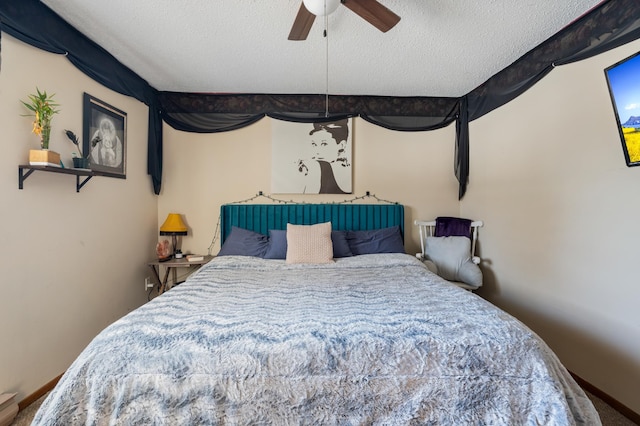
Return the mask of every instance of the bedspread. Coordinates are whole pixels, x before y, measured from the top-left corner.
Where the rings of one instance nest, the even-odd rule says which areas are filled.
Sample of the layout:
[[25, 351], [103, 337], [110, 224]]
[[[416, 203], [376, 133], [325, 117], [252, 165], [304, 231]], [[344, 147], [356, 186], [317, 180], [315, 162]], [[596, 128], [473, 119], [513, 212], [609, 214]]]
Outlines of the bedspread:
[[218, 257], [181, 284], [110, 325], [94, 339], [71, 366], [38, 411], [33, 425], [112, 424], [204, 425], [213, 424], [299, 425], [422, 424], [460, 425], [464, 424], [545, 425], [601, 424], [592, 404], [544, 342], [522, 323], [477, 296], [443, 281], [410, 255], [386, 254], [343, 258], [330, 265], [289, 265], [282, 261], [236, 256]]

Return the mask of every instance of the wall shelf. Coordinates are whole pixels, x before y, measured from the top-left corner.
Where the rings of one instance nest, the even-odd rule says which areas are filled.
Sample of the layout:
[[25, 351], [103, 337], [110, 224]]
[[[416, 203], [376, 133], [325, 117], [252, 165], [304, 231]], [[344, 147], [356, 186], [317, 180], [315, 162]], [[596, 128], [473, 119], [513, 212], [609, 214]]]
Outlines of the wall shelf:
[[24, 185], [24, 181], [35, 171], [42, 171], [56, 173], [75, 175], [76, 177], [76, 192], [80, 192], [80, 190], [92, 177], [96, 175], [92, 170], [86, 169], [82, 169], [66, 168], [50, 166], [20, 165], [18, 166], [19, 182], [19, 189], [22, 190]]

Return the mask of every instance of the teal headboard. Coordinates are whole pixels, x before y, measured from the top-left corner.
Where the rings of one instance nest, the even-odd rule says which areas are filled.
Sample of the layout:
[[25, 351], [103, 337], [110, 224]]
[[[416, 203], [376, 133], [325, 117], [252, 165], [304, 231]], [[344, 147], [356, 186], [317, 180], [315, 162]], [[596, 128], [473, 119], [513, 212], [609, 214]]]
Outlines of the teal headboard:
[[367, 230], [384, 228], [399, 225], [404, 239], [404, 206], [400, 204], [227, 204], [221, 206], [221, 243], [223, 243], [231, 231], [232, 225], [268, 235], [268, 229], [286, 229], [287, 223], [307, 225], [331, 221], [333, 230]]

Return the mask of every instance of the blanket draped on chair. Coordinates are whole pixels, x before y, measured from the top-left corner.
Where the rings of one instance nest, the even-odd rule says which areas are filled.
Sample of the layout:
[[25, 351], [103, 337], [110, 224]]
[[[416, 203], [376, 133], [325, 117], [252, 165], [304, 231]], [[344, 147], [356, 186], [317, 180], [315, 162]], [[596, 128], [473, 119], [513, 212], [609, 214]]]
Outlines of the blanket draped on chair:
[[472, 220], [468, 219], [452, 217], [436, 217], [436, 224], [434, 236], [438, 237], [453, 236], [465, 236], [471, 239], [471, 226]]

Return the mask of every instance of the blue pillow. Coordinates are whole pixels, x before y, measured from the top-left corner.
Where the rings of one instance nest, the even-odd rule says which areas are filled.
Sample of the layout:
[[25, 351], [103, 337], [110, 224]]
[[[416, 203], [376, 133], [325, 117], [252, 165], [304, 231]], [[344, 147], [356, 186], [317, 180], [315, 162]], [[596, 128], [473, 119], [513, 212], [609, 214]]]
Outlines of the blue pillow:
[[286, 230], [269, 230], [269, 242], [267, 250], [264, 256], [265, 259], [286, 259], [287, 243], [286, 234]]
[[[269, 230], [269, 245], [264, 257], [266, 259], [286, 259], [287, 245], [286, 230]], [[333, 258], [349, 257], [353, 255], [346, 239], [346, 231], [332, 231], [331, 236], [333, 248]]]
[[399, 226], [392, 227], [375, 230], [347, 231], [347, 241], [353, 255], [384, 253], [405, 253], [404, 246]]
[[353, 254], [348, 243], [347, 238], [347, 231], [332, 231], [331, 236], [333, 247], [333, 254], [334, 258], [350, 257], [354, 255]]
[[221, 248], [217, 256], [222, 256], [237, 255], [246, 256], [263, 257], [268, 247], [269, 240], [267, 236], [262, 234], [245, 229], [233, 226], [231, 231]]

